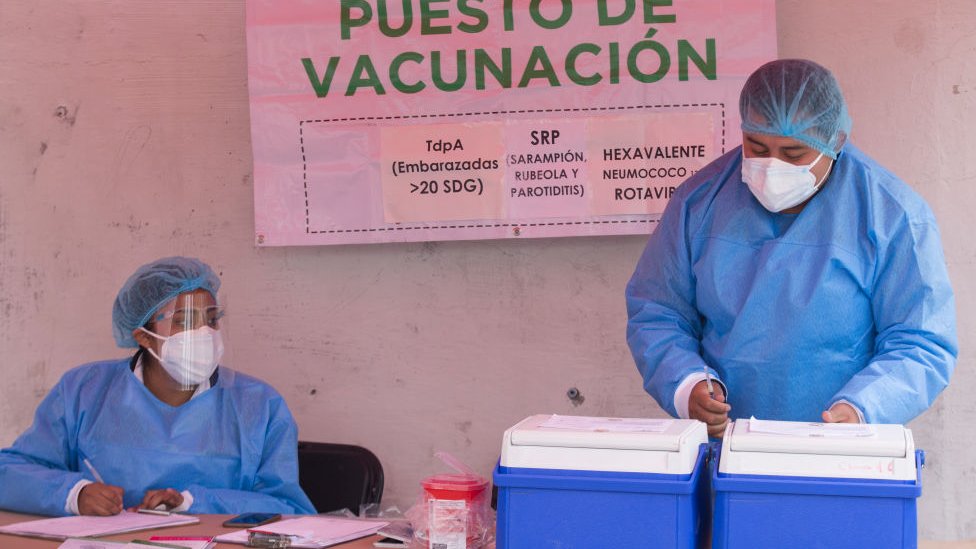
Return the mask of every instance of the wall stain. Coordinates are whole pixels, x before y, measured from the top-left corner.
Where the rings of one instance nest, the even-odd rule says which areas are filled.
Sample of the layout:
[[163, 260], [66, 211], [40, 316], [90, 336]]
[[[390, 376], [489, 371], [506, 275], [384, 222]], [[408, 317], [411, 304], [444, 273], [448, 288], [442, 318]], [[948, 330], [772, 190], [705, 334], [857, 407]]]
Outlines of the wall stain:
[[904, 52], [910, 54], [918, 54], [924, 49], [928, 38], [924, 29], [919, 21], [915, 19], [908, 19], [896, 30], [893, 37], [895, 46]]
[[472, 441], [470, 437], [470, 430], [472, 426], [472, 421], [468, 420], [468, 421], [455, 422], [455, 426], [458, 430], [458, 431], [464, 435], [464, 442], [466, 447], [472, 447]]
[[55, 109], [54, 116], [71, 127], [75, 126], [78, 112], [80, 110], [80, 106], [75, 106], [74, 113], [70, 112], [67, 106], [64, 105], [60, 105]]
[[124, 227], [132, 234], [138, 234], [143, 227], [148, 227], [150, 223], [140, 221], [135, 218], [135, 216], [130, 214], [127, 222], [115, 221], [109, 223], [108, 226], [114, 228], [120, 228]]

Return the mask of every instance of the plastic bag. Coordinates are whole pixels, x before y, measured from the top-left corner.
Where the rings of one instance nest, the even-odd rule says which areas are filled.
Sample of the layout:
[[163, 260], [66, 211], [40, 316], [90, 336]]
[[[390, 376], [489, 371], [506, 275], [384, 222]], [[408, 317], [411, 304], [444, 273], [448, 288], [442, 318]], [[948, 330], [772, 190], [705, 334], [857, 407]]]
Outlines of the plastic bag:
[[488, 547], [493, 535], [494, 520], [490, 506], [490, 488], [486, 479], [446, 452], [439, 452], [434, 455], [457, 472], [435, 474], [421, 481], [423, 492], [417, 504], [407, 511], [406, 515], [414, 526], [414, 541], [410, 549], [482, 549]]

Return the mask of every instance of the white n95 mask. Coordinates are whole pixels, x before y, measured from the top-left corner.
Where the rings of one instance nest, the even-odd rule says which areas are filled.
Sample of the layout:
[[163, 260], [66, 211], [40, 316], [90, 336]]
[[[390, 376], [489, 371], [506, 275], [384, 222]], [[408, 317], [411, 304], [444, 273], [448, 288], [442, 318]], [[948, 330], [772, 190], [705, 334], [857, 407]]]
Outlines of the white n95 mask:
[[802, 203], [813, 195], [826, 178], [827, 173], [819, 183], [810, 169], [824, 156], [822, 152], [812, 163], [804, 165], [794, 165], [774, 157], [764, 158], [751, 158], [743, 157], [741, 170], [742, 178], [758, 201], [770, 212], [779, 212]]
[[150, 348], [146, 348], [160, 363], [166, 372], [186, 389], [196, 386], [209, 378], [216, 369], [223, 354], [224, 349], [221, 332], [206, 325], [196, 329], [183, 331], [167, 337], [156, 334], [143, 328], [145, 332], [163, 341], [160, 357]]

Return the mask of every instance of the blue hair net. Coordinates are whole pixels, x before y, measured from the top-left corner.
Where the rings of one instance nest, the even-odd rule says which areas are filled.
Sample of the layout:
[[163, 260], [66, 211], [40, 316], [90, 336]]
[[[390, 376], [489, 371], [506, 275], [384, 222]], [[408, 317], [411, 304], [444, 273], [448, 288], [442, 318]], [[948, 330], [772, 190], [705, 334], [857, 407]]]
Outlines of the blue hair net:
[[839, 150], [850, 133], [852, 123], [839, 85], [829, 70], [809, 60], [797, 59], [785, 59], [770, 62], [760, 67], [747, 79], [740, 96], [741, 130], [749, 132], [788, 137], [798, 140], [832, 158], [836, 158]]
[[153, 313], [166, 303], [180, 294], [198, 289], [205, 289], [215, 296], [220, 286], [220, 279], [208, 265], [197, 259], [177, 256], [159, 259], [140, 267], [128, 279], [120, 290], [113, 306], [113, 334], [118, 347], [138, 347], [131, 331], [145, 324]]

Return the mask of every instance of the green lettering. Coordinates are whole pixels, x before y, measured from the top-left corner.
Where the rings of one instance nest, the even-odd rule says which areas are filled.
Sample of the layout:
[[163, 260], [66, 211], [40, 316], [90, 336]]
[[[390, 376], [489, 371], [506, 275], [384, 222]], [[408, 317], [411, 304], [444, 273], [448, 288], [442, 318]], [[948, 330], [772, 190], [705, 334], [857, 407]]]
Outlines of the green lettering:
[[423, 63], [425, 57], [421, 54], [416, 52], [403, 52], [395, 57], [391, 63], [389, 73], [391, 83], [395, 89], [406, 94], [418, 93], [424, 89], [426, 85], [422, 80], [414, 84], [408, 84], [403, 81], [399, 74], [401, 65], [406, 62], [409, 61], [419, 64]]
[[386, 92], [380, 81], [374, 66], [369, 56], [364, 54], [358, 57], [353, 73], [354, 76], [350, 79], [345, 95], [351, 96], [355, 94], [358, 88], [367, 87], [372, 87], [377, 95], [384, 95]]
[[484, 0], [461, 0], [458, 6], [458, 10], [462, 15], [469, 16], [475, 19], [476, 23], [459, 22], [458, 28], [461, 32], [474, 34], [475, 33], [481, 32], [487, 28], [489, 21], [487, 13], [481, 9], [468, 6], [469, 1], [481, 2]]
[[[560, 83], [556, 75], [551, 62], [545, 50], [541, 45], [534, 47], [527, 63], [521, 79], [518, 85], [519, 88], [527, 87], [530, 81], [537, 78], [542, 78], [547, 79], [550, 87], [559, 87]], [[534, 67], [540, 65], [537, 69]]]
[[655, 7], [666, 6], [672, 6], [672, 0], [643, 0], [644, 18], [644, 23], [647, 24], [674, 23], [676, 20], [676, 15], [672, 14], [664, 15], [655, 15], [654, 12]]
[[412, 10], [412, 4], [410, 0], [402, 0], [403, 22], [399, 28], [393, 28], [390, 24], [386, 1], [379, 2], [378, 7], [379, 29], [384, 36], [396, 38], [404, 35], [409, 31], [412, 26], [413, 17]]
[[600, 26], [620, 25], [630, 20], [634, 13], [635, 7], [634, 0], [625, 0], [624, 9], [622, 13], [618, 15], [610, 15], [607, 6], [607, 0], [599, 0], [597, 4], [598, 12], [598, 22]]
[[[670, 55], [666, 48], [658, 42], [645, 40], [637, 43], [629, 52], [627, 61], [629, 74], [636, 80], [643, 83], [652, 83], [661, 80], [667, 73], [670, 68]], [[647, 74], [641, 71], [637, 63], [637, 58], [641, 52], [647, 50], [652, 50], [657, 53], [659, 63], [658, 68], [655, 72]]]
[[706, 40], [706, 59], [703, 59], [693, 47], [685, 40], [679, 40], [677, 49], [679, 65], [679, 81], [686, 81], [689, 79], [688, 70], [688, 63], [689, 59], [693, 62], [700, 72], [709, 80], [717, 80], [717, 62], [714, 37]]
[[433, 26], [430, 21], [437, 19], [446, 19], [450, 13], [446, 10], [438, 10], [432, 9], [430, 5], [434, 3], [442, 3], [448, 0], [420, 0], [421, 22], [421, 35], [442, 35], [451, 33], [451, 29], [450, 25]]
[[456, 78], [454, 82], [447, 82], [442, 79], [441, 55], [439, 51], [431, 51], [432, 79], [435, 87], [443, 91], [456, 91], [464, 86], [466, 79], [466, 50], [457, 50], [456, 55], [457, 68], [456, 73]]
[[562, 10], [559, 16], [554, 20], [549, 20], [544, 17], [541, 12], [540, 7], [542, 0], [531, 0], [529, 7], [530, 14], [532, 19], [540, 28], [552, 30], [563, 27], [570, 19], [573, 11], [572, 0], [561, 0], [561, 4]]
[[[369, 3], [364, 0], [341, 0], [340, 20], [341, 40], [350, 40], [352, 28], [365, 26], [372, 19], [372, 11]], [[359, 17], [354, 18], [352, 15], [352, 9], [358, 9], [361, 13]]]
[[611, 42], [609, 45], [610, 67], [610, 74], [609, 76], [611, 84], [619, 84], [620, 80], [619, 48], [619, 43]]
[[326, 97], [330, 89], [332, 79], [334, 75], [340, 59], [339, 57], [330, 57], [325, 73], [321, 79], [319, 77], [313, 62], [310, 58], [302, 58], [302, 62], [308, 77], [317, 97], [322, 98]]
[[598, 83], [602, 80], [602, 76], [598, 73], [590, 76], [583, 76], [577, 71], [576, 62], [577, 57], [582, 53], [589, 53], [597, 56], [601, 51], [600, 47], [595, 44], [589, 43], [581, 43], [571, 48], [567, 55], [565, 63], [565, 70], [570, 80], [576, 84], [586, 86], [594, 85]]
[[491, 73], [502, 88], [511, 88], [511, 48], [502, 48], [502, 66], [500, 67], [495, 63], [483, 49], [479, 49], [475, 50], [474, 59], [474, 67], [476, 82], [476, 89], [481, 90], [486, 89], [485, 78], [485, 70]]

